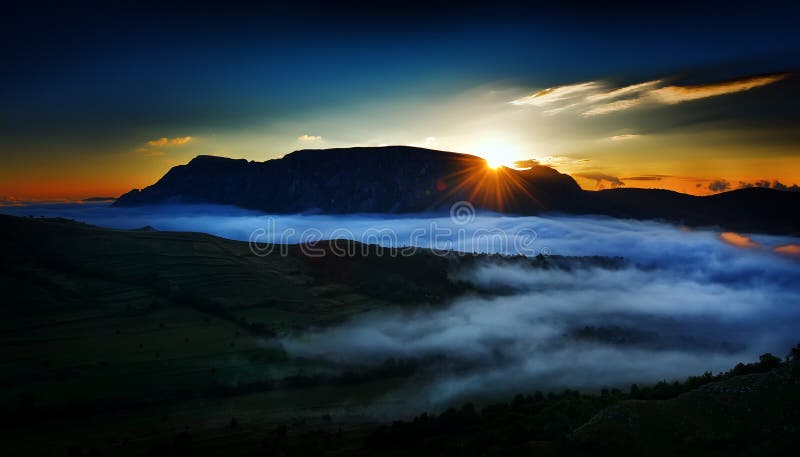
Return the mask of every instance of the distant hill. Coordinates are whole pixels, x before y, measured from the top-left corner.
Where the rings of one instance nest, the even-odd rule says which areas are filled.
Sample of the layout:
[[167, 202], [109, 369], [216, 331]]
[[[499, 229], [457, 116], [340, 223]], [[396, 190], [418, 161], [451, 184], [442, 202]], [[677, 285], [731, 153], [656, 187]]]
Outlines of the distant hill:
[[113, 206], [126, 206], [178, 202], [204, 202], [231, 205], [277, 213], [319, 212], [336, 214], [359, 213], [402, 213], [446, 210], [455, 202], [467, 200], [478, 208], [513, 214], [538, 214], [544, 212], [559, 212], [573, 214], [596, 214], [639, 219], [660, 219], [693, 226], [717, 225], [733, 230], [793, 234], [800, 234], [800, 194], [760, 188], [742, 189], [706, 197], [699, 197], [665, 190], [625, 189], [586, 191], [581, 189], [572, 177], [545, 166], [536, 166], [528, 170], [490, 169], [482, 158], [471, 155], [402, 146], [388, 146], [296, 151], [280, 159], [257, 162], [210, 156], [198, 156], [187, 164], [174, 167], [155, 184], [141, 190], [135, 189], [119, 198]]

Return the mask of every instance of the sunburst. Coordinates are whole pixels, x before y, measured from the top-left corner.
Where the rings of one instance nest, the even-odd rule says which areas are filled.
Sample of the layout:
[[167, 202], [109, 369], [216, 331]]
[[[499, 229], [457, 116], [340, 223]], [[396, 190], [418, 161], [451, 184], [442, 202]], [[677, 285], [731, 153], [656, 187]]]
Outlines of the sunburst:
[[541, 203], [531, 192], [529, 188], [529, 182], [524, 176], [524, 172], [507, 167], [501, 163], [488, 160], [482, 160], [472, 157], [467, 157], [459, 162], [459, 170], [441, 179], [447, 184], [442, 200], [449, 200], [455, 195], [467, 192], [466, 198], [477, 206], [501, 211], [512, 206], [517, 206], [526, 201], [530, 202], [537, 206], [542, 207]]

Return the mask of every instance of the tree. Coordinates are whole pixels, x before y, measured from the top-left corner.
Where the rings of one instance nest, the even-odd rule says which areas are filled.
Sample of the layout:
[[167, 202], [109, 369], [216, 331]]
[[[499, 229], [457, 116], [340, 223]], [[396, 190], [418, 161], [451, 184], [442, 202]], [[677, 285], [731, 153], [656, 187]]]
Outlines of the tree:
[[759, 358], [759, 364], [763, 370], [771, 370], [781, 365], [781, 359], [775, 356], [770, 353], [764, 353]]

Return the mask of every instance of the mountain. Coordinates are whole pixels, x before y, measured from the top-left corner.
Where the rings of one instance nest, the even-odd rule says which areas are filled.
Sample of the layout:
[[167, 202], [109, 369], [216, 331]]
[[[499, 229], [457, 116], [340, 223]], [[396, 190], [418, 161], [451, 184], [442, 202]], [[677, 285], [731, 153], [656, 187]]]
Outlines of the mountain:
[[661, 219], [693, 226], [717, 225], [734, 230], [798, 234], [800, 229], [796, 214], [800, 214], [800, 194], [760, 188], [743, 189], [706, 197], [693, 196], [670, 191], [644, 189], [582, 190], [572, 177], [545, 166], [535, 166], [529, 170], [490, 169], [483, 158], [470, 155], [403, 146], [298, 150], [280, 159], [258, 162], [210, 156], [198, 156], [187, 164], [174, 167], [155, 184], [141, 190], [135, 189], [119, 198], [113, 206], [121, 206], [181, 202], [202, 202], [231, 205], [277, 213], [317, 212], [338, 214], [375, 212], [399, 213], [447, 210], [455, 202], [467, 200], [478, 208], [513, 214], [536, 214], [549, 211], [576, 214], [596, 214], [639, 219]]
[[[393, 146], [297, 151], [282, 158], [259, 163], [209, 156], [198, 156], [186, 165], [174, 167], [155, 185], [123, 195], [115, 205], [122, 206], [170, 201], [223, 203], [278, 213], [295, 212], [352, 213], [363, 212], [403, 213], [447, 209], [455, 202], [468, 199], [478, 206], [504, 211], [529, 213], [563, 206], [582, 191], [574, 180], [547, 167], [539, 167], [526, 171], [504, 169], [497, 172], [487, 169], [485, 160], [475, 156], [410, 147]], [[512, 194], [504, 201], [497, 201], [496, 195], [506, 181], [519, 182], [515, 192], [522, 194], [521, 188], [538, 195], [541, 199], [525, 198]]]

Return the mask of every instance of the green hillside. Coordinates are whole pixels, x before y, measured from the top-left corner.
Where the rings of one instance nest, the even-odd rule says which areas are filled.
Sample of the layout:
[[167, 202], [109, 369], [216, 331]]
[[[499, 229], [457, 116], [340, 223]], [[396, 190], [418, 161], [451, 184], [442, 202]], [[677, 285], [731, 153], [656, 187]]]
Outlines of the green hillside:
[[[614, 268], [622, 259], [541, 257], [535, 259], [438, 254], [423, 249], [412, 256], [393, 256], [375, 246], [318, 244], [328, 255], [312, 258], [295, 245], [266, 256], [253, 255], [248, 245], [203, 234], [103, 229], [71, 221], [0, 216], [0, 287], [4, 290], [0, 326], [0, 424], [10, 437], [4, 440], [4, 455], [459, 455], [715, 455], [783, 455], [796, 444], [800, 391], [797, 365], [768, 357], [719, 376], [698, 377], [681, 384], [661, 384], [628, 392], [581, 393], [572, 391], [522, 396], [506, 403], [462, 407], [392, 423], [377, 420], [369, 411], [386, 399], [385, 394], [408, 382], [416, 367], [396, 361], [368, 371], [287, 355], [279, 339], [311, 328], [329, 325], [372, 310], [438, 304], [465, 293], [482, 294], [448, 274], [475, 261], [516, 262], [535, 268], [569, 268], [575, 261]], [[352, 255], [330, 255], [341, 246], [355, 249]]]

